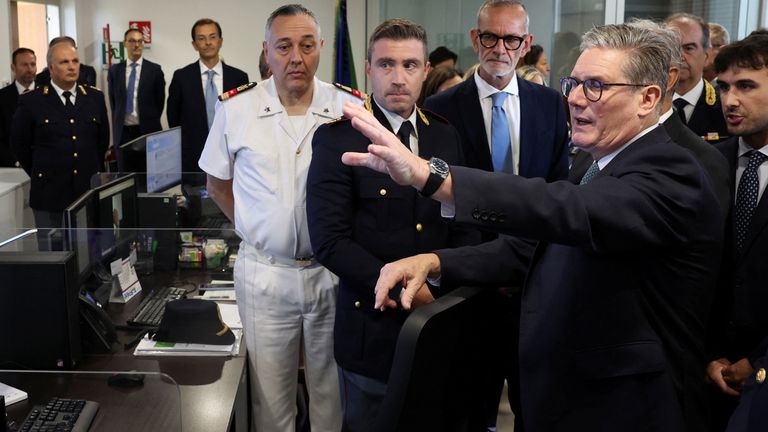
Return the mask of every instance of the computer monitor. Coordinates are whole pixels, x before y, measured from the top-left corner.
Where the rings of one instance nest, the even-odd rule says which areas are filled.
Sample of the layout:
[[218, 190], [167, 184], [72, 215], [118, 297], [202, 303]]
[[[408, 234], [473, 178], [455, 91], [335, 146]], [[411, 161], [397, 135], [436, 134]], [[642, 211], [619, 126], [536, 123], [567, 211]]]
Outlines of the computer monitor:
[[169, 129], [146, 136], [146, 170], [147, 192], [151, 193], [156, 192], [160, 192], [181, 183], [182, 178], [181, 139], [181, 127]]
[[95, 263], [100, 260], [100, 252], [97, 233], [92, 228], [96, 227], [98, 218], [96, 193], [92, 190], [88, 190], [64, 210], [64, 231], [65, 249], [74, 252], [79, 276], [78, 283], [82, 284], [87, 280]]
[[181, 183], [182, 178], [181, 155], [181, 126], [166, 130], [144, 135], [120, 146], [121, 172], [146, 172], [146, 192], [160, 192]]
[[121, 255], [125, 255], [129, 244], [135, 240], [137, 224], [137, 189], [135, 175], [130, 174], [103, 185], [93, 190], [97, 198], [98, 218], [94, 227], [99, 228], [98, 232], [100, 239], [100, 251], [99, 255], [102, 259], [116, 252]]

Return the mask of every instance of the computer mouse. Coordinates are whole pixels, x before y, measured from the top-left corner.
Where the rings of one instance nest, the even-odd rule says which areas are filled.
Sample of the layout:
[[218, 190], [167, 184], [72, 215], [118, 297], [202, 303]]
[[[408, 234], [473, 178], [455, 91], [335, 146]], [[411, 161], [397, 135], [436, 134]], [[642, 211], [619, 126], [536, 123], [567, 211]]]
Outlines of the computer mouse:
[[138, 387], [143, 385], [144, 379], [144, 375], [136, 373], [120, 373], [113, 375], [108, 378], [108, 385], [116, 387], [121, 387], [125, 388]]

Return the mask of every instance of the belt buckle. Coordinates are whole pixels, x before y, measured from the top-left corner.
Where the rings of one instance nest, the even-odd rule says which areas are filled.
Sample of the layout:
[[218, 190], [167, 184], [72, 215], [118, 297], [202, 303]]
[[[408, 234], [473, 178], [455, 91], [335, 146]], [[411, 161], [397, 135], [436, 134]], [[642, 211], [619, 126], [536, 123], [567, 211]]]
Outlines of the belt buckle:
[[314, 256], [309, 256], [307, 257], [294, 257], [294, 259], [296, 263], [296, 265], [303, 267], [307, 266], [312, 265], [312, 264], [314, 260]]

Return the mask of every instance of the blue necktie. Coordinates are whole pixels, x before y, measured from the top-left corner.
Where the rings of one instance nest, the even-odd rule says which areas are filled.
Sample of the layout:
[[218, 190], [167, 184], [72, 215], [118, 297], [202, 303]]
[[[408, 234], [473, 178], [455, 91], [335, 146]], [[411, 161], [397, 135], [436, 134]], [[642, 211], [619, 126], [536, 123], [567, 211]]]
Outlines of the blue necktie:
[[492, 103], [491, 142], [492, 160], [494, 171], [499, 172], [513, 173], [513, 165], [510, 141], [509, 124], [503, 106], [505, 100], [507, 96], [506, 92], [501, 91], [492, 95]]
[[218, 93], [214, 81], [215, 71], [209, 69], [206, 73], [208, 74], [208, 79], [206, 87], [205, 96], [206, 109], [209, 131], [210, 129], [214, 118], [215, 112], [215, 106]]
[[743, 251], [744, 244], [751, 222], [752, 217], [758, 204], [759, 183], [758, 170], [761, 164], [766, 161], [768, 157], [760, 152], [752, 150], [749, 155], [749, 161], [747, 166], [741, 176], [738, 187], [735, 209], [736, 237], [736, 245], [739, 252]]
[[126, 96], [125, 115], [130, 115], [133, 111], [133, 96], [135, 91], [136, 77], [136, 69], [137, 63], [131, 63], [131, 71], [129, 77]]
[[592, 164], [583, 176], [579, 184], [582, 185], [586, 184], [589, 182], [599, 173], [600, 169], [596, 161], [592, 163]]

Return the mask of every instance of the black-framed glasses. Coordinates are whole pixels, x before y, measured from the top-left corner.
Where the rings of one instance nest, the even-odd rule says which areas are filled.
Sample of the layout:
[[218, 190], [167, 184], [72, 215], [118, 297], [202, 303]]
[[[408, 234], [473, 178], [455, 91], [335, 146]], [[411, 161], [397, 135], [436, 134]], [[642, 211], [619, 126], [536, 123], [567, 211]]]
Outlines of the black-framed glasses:
[[491, 49], [495, 47], [500, 39], [503, 40], [504, 47], [508, 50], [518, 50], [527, 36], [528, 35], [518, 36], [513, 35], [499, 36], [493, 33], [489, 33], [479, 33], [477, 37], [481, 46], [487, 49]]
[[596, 79], [579, 80], [573, 77], [564, 77], [560, 79], [562, 93], [566, 98], [570, 96], [571, 91], [581, 85], [586, 99], [592, 102], [596, 102], [600, 100], [604, 89], [611, 86], [621, 86], [642, 87], [651, 85], [649, 84], [615, 83], [605, 83]]

